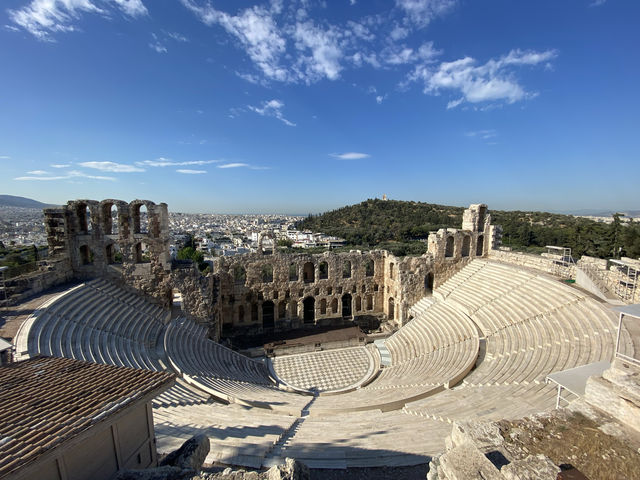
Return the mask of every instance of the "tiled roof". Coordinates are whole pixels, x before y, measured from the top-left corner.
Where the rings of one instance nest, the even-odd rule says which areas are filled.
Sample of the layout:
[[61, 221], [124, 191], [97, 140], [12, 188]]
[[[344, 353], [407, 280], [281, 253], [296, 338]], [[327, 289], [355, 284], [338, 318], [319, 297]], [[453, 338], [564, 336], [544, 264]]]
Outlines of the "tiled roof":
[[156, 372], [84, 362], [71, 359], [50, 357], [37, 357], [29, 360], [0, 367], [0, 477], [32, 461], [48, 450], [70, 439], [94, 424], [149, 394], [169, 385], [174, 375], [167, 372]]

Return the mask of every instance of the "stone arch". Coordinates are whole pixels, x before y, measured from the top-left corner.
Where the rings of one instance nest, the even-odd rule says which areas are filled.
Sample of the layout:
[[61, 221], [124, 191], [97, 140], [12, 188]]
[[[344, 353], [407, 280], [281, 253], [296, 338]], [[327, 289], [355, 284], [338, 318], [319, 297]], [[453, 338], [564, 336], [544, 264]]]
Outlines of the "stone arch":
[[275, 327], [275, 320], [274, 309], [275, 311], [274, 301], [269, 300], [262, 303], [262, 325], [263, 329], [269, 329]]
[[[267, 255], [275, 251], [276, 243], [275, 237], [272, 232], [267, 231], [263, 231], [258, 234], [257, 249], [259, 254]], [[270, 239], [272, 243], [272, 247], [270, 251], [264, 249], [264, 239]]]
[[318, 272], [319, 279], [327, 279], [329, 275], [329, 267], [327, 262], [325, 261], [324, 261], [319, 263]]
[[298, 305], [296, 300], [291, 300], [290, 304], [290, 315], [292, 318], [296, 318], [298, 315]]
[[454, 238], [452, 235], [448, 235], [446, 240], [445, 253], [445, 257], [453, 257], [454, 253]]
[[470, 253], [471, 236], [469, 235], [464, 235], [463, 238], [462, 246], [461, 251], [461, 256], [464, 257], [468, 257]]
[[389, 278], [393, 278], [394, 273], [394, 269], [395, 265], [393, 262], [390, 262], [389, 265]]
[[313, 323], [315, 320], [315, 297], [310, 296], [303, 299], [303, 319], [304, 323]]
[[235, 265], [233, 268], [233, 273], [234, 283], [238, 285], [243, 285], [246, 281], [246, 270], [243, 266], [239, 265]]
[[373, 298], [371, 294], [368, 294], [366, 297], [366, 309], [368, 310], [372, 310], [373, 308]]
[[338, 312], [338, 302], [337, 298], [333, 298], [331, 302], [331, 308], [332, 314], [337, 314]]
[[149, 230], [149, 218], [152, 211], [152, 207], [151, 202], [140, 200], [136, 200], [130, 203], [130, 208], [133, 225], [133, 234], [148, 234]]
[[433, 291], [434, 281], [434, 274], [433, 272], [429, 272], [425, 277], [425, 282], [424, 287], [426, 292], [431, 292]]
[[315, 282], [315, 267], [313, 263], [311, 262], [306, 262], [303, 266], [303, 279], [304, 283], [311, 283]]
[[351, 317], [352, 315], [352, 298], [351, 294], [347, 293], [342, 296], [342, 317]]
[[327, 300], [323, 298], [323, 299], [320, 300], [320, 314], [322, 315], [326, 315], [327, 311]]
[[134, 263], [148, 263], [149, 259], [146, 256], [145, 252], [146, 248], [146, 244], [143, 242], [138, 242], [134, 244], [132, 254]]
[[244, 305], [240, 305], [239, 304], [237, 313], [238, 315], [238, 321], [239, 323], [243, 323], [245, 320], [245, 310]]
[[484, 237], [483, 235], [479, 235], [477, 239], [476, 256], [483, 256], [484, 252]]
[[374, 275], [375, 271], [375, 265], [372, 259], [368, 259], [365, 263], [365, 276], [370, 277]]
[[362, 302], [361, 295], [360, 297], [359, 295], [355, 297], [355, 309], [358, 313], [359, 312], [362, 310]]
[[82, 265], [89, 265], [93, 264], [94, 257], [93, 253], [88, 245], [83, 245], [79, 247], [79, 254], [80, 260]]
[[343, 262], [342, 277], [343, 278], [351, 278], [352, 270], [352, 266], [351, 262], [347, 260]]
[[285, 300], [281, 300], [279, 303], [278, 308], [278, 317], [279, 319], [283, 319], [286, 318], [286, 302]]
[[291, 262], [289, 266], [289, 281], [298, 281], [299, 277], [298, 270], [298, 266], [295, 262]]
[[83, 202], [77, 202], [75, 211], [78, 223], [78, 232], [84, 234], [89, 234], [92, 230], [92, 223], [91, 212], [89, 207], [87, 203]]
[[388, 300], [388, 319], [390, 320], [394, 320], [395, 316], [395, 304], [394, 299], [395, 298], [391, 297]]
[[273, 266], [270, 264], [266, 264], [262, 266], [261, 274], [262, 282], [265, 283], [269, 283], [273, 282]]
[[105, 259], [108, 264], [121, 264], [123, 261], [121, 250], [119, 244], [115, 243], [110, 243], [105, 246]]

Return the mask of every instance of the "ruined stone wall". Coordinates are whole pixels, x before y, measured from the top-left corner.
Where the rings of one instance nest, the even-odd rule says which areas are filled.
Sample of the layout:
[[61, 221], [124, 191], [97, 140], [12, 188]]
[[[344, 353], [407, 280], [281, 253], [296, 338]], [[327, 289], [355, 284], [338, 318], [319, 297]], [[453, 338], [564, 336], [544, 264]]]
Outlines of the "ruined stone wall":
[[567, 278], [575, 278], [575, 266], [571, 264], [558, 263], [554, 257], [549, 257], [542, 255], [527, 254], [520, 252], [515, 252], [499, 249], [501, 250], [491, 250], [489, 253], [489, 258], [521, 267], [531, 268], [560, 277]]
[[[7, 300], [10, 305], [15, 305], [54, 286], [68, 282], [73, 279], [73, 272], [67, 258], [55, 260], [38, 261], [38, 270], [30, 273], [6, 280]], [[4, 301], [4, 297], [0, 297], [0, 302]]]
[[217, 312], [223, 323], [223, 329], [231, 334], [235, 332], [259, 333], [264, 329], [286, 330], [304, 325], [334, 325], [336, 320], [383, 313], [385, 277], [384, 259], [387, 252], [378, 251], [368, 252], [353, 251], [348, 253], [298, 254], [286, 254], [276, 253], [272, 255], [251, 254], [233, 257], [222, 257], [215, 260], [214, 273], [219, 278], [219, 286]]

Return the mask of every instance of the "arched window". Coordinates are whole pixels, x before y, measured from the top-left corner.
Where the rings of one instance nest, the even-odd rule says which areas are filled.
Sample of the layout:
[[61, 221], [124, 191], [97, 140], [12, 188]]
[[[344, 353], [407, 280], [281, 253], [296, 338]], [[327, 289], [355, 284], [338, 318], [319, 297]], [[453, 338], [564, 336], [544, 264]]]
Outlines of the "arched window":
[[453, 257], [454, 249], [454, 237], [452, 236], [448, 236], [446, 242], [445, 257]]
[[91, 225], [91, 216], [89, 207], [86, 204], [82, 203], [77, 206], [78, 229], [79, 229], [79, 233], [87, 234], [92, 230]]
[[313, 283], [315, 280], [315, 268], [313, 263], [311, 262], [306, 262], [303, 266], [303, 279], [305, 283]]
[[370, 259], [366, 261], [365, 266], [365, 274], [368, 278], [369, 277], [374, 275], [374, 264], [373, 260]]
[[476, 256], [482, 256], [484, 253], [484, 239], [483, 235], [479, 235], [477, 241]]
[[283, 300], [279, 302], [278, 311], [278, 318], [280, 319], [284, 319], [286, 316], [286, 302], [287, 301]]
[[289, 266], [289, 281], [298, 281], [299, 277], [298, 272], [298, 267], [296, 263], [291, 263]]
[[325, 315], [327, 312], [327, 303], [326, 299], [322, 298], [320, 302], [320, 313], [321, 315]]
[[327, 279], [329, 274], [329, 270], [327, 262], [321, 262], [319, 265], [319, 278], [322, 279]]
[[115, 243], [110, 243], [105, 248], [105, 254], [106, 260], [108, 264], [122, 264], [122, 254], [119, 245]]
[[252, 323], [257, 323], [258, 321], [258, 306], [256, 303], [252, 303], [251, 306], [251, 319]]
[[333, 314], [337, 314], [338, 312], [338, 300], [335, 298], [334, 298], [331, 303], [331, 310]]
[[470, 248], [471, 237], [468, 235], [463, 236], [463, 240], [461, 252], [461, 256], [463, 257], [467, 257], [469, 256]]
[[271, 264], [267, 264], [262, 267], [261, 278], [262, 276], [262, 282], [264, 283], [268, 283], [273, 282], [273, 267]]
[[361, 311], [362, 309], [362, 303], [361, 298], [358, 294], [355, 299], [355, 308], [357, 312]]
[[393, 297], [390, 297], [388, 301], [388, 318], [389, 320], [393, 320], [395, 317], [395, 308], [394, 301]]
[[394, 266], [395, 266], [393, 262], [392, 261], [389, 265], [389, 278], [393, 278], [394, 272]]
[[368, 294], [366, 297], [366, 309], [368, 310], [372, 310], [373, 308], [373, 299], [372, 295]]
[[245, 320], [245, 310], [243, 305], [239, 305], [238, 310], [238, 321], [239, 323], [243, 323]]
[[298, 305], [296, 301], [294, 300], [293, 299], [290, 303], [290, 314], [292, 318], [296, 318], [298, 315]]
[[349, 261], [345, 261], [343, 264], [342, 277], [345, 278], [351, 278], [351, 262]]

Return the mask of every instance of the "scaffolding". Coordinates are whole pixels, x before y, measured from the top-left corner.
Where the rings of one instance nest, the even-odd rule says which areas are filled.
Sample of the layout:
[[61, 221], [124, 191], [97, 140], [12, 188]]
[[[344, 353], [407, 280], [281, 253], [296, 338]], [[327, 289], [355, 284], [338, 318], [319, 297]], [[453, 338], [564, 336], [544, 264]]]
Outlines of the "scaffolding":
[[551, 274], [567, 279], [571, 278], [572, 266], [576, 266], [571, 254], [571, 249], [572, 248], [546, 245], [547, 252], [545, 256], [551, 260]]
[[632, 301], [634, 300], [637, 288], [637, 282], [640, 272], [640, 265], [623, 260], [609, 259], [607, 263], [607, 270], [608, 270], [614, 273], [614, 291], [617, 297], [624, 301]]
[[8, 297], [6, 285], [5, 280], [5, 273], [8, 269], [8, 267], [6, 266], [1, 266], [0, 268], [0, 272], [1, 282], [2, 282], [0, 290], [2, 293], [0, 296], [0, 302], [1, 300], [0, 306], [8, 306]]

